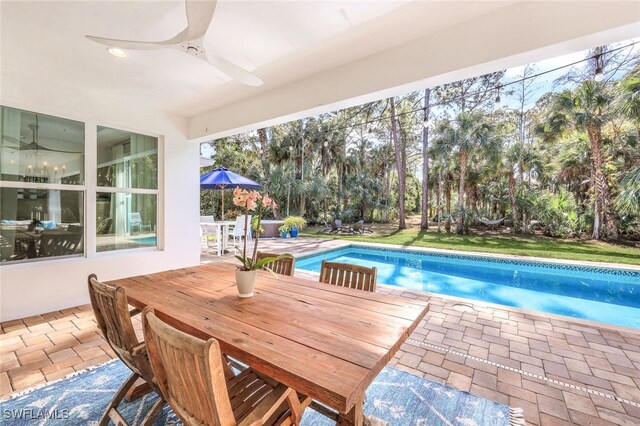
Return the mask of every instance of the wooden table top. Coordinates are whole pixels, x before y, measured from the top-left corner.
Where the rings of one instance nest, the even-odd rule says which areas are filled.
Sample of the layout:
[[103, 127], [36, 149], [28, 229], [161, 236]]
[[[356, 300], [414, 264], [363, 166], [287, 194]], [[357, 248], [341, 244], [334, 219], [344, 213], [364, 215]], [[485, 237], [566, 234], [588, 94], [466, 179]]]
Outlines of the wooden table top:
[[259, 270], [254, 298], [238, 299], [235, 284], [235, 264], [221, 262], [212, 264], [111, 281], [108, 284], [124, 286], [130, 303], [139, 309], [151, 305], [159, 317], [184, 331], [205, 339], [213, 337], [219, 341], [222, 351], [304, 394], [343, 413], [349, 411], [429, 310], [426, 302], [343, 288], [294, 277], [275, 276]]

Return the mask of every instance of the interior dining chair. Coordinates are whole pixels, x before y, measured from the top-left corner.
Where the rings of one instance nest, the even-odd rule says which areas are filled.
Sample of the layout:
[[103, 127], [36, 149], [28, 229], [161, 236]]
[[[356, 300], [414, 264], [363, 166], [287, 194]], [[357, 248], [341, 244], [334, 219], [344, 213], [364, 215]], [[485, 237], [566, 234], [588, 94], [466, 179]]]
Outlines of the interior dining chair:
[[106, 285], [98, 280], [94, 273], [88, 276], [88, 285], [91, 302], [98, 326], [102, 334], [116, 354], [133, 373], [123, 384], [107, 407], [99, 423], [100, 426], [106, 426], [111, 419], [116, 425], [128, 425], [126, 421], [117, 410], [118, 405], [127, 394], [134, 386], [138, 378], [142, 378], [160, 397], [142, 421], [141, 425], [151, 425], [164, 406], [165, 402], [154, 380], [153, 372], [148, 357], [146, 343], [139, 341], [135, 333], [131, 317], [140, 313], [137, 309], [129, 310], [127, 299], [124, 288]]
[[218, 341], [212, 337], [206, 341], [176, 329], [158, 318], [152, 308], [148, 307], [143, 311], [143, 330], [148, 347], [151, 364], [161, 391], [176, 414], [185, 425], [236, 425], [240, 426], [279, 425], [299, 425], [304, 409], [311, 402], [309, 397], [299, 398], [296, 391], [248, 368], [232, 378], [225, 377], [224, 369], [225, 363], [222, 357]]
[[[292, 276], [294, 275], [295, 267], [295, 258], [291, 257], [287, 257], [264, 265], [277, 274]], [[263, 252], [257, 252], [257, 260], [261, 260], [270, 257], [275, 257], [279, 256], [279, 254]]]
[[375, 267], [370, 268], [362, 266], [333, 262], [328, 262], [323, 260], [321, 267], [320, 278], [320, 282], [349, 288], [373, 292], [376, 290], [377, 268]]

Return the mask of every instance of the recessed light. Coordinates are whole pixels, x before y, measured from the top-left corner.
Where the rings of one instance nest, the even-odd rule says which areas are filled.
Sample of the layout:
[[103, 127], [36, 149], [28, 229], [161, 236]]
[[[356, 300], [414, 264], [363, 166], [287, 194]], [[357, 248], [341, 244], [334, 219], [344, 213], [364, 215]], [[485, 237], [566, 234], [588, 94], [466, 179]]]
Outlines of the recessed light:
[[115, 47], [111, 47], [106, 50], [112, 55], [121, 58], [125, 58], [129, 56], [127, 52], [122, 49]]

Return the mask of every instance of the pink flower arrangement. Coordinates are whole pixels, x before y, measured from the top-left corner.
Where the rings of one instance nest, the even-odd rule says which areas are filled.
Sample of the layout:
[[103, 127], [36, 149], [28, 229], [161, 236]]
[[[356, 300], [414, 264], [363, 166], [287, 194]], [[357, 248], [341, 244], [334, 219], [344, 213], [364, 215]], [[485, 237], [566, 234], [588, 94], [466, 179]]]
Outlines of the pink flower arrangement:
[[250, 192], [245, 189], [236, 188], [234, 191], [234, 197], [233, 201], [234, 205], [240, 207], [244, 207], [248, 211], [254, 211], [258, 206], [258, 200], [262, 199], [262, 206], [276, 208], [277, 206], [273, 200], [267, 195], [262, 196], [261, 194], [256, 191], [252, 191]]
[[[233, 193], [233, 204], [239, 207], [244, 208], [245, 212], [245, 228], [243, 254], [235, 257], [243, 264], [239, 269], [244, 271], [248, 271], [260, 269], [267, 269], [265, 265], [281, 258], [286, 257], [290, 257], [290, 255], [284, 255], [276, 257], [263, 259], [256, 262], [257, 254], [258, 242], [260, 231], [261, 217], [264, 210], [268, 208], [277, 209], [277, 204], [267, 195], [262, 195], [256, 191], [248, 191], [245, 189], [236, 188]], [[247, 248], [247, 233], [249, 230], [248, 218], [249, 212], [257, 211], [256, 241], [254, 245], [253, 255], [248, 258], [246, 254]]]

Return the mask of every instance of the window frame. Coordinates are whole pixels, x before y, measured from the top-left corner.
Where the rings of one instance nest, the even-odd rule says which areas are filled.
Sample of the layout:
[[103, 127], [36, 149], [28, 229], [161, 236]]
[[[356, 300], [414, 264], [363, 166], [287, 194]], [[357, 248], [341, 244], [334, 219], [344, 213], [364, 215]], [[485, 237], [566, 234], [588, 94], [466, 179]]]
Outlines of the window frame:
[[[145, 251], [164, 251], [164, 200], [163, 196], [164, 192], [164, 136], [160, 134], [152, 132], [148, 132], [117, 125], [97, 123], [92, 123], [95, 137], [93, 138], [94, 142], [92, 155], [93, 159], [93, 167], [91, 179], [94, 187], [90, 188], [91, 196], [91, 202], [90, 207], [92, 211], [91, 233], [93, 256], [100, 257], [118, 254], [124, 254]], [[157, 189], [135, 188], [127, 188], [99, 186], [97, 181], [99, 165], [97, 159], [97, 154], [98, 146], [97, 133], [99, 127], [106, 127], [120, 131], [139, 134], [145, 136], [157, 138]], [[124, 249], [118, 249], [102, 251], [97, 251], [97, 244], [96, 221], [97, 215], [96, 211], [97, 193], [113, 193], [132, 194], [156, 195], [156, 245], [151, 247], [139, 247]]]
[[89, 250], [87, 235], [88, 232], [87, 227], [87, 194], [88, 190], [86, 170], [87, 164], [87, 124], [84, 120], [61, 115], [47, 111], [37, 111], [28, 107], [22, 106], [18, 106], [8, 103], [1, 103], [0, 108], [9, 108], [29, 113], [45, 115], [64, 120], [73, 121], [80, 123], [84, 126], [84, 165], [85, 175], [83, 184], [42, 183], [38, 182], [10, 181], [2, 180], [0, 173], [0, 188], [26, 189], [47, 190], [59, 190], [81, 192], [83, 196], [83, 212], [84, 216], [82, 253], [59, 256], [37, 258], [30, 258], [7, 262], [0, 262], [0, 267], [7, 267], [13, 265], [19, 265], [52, 261], [58, 261], [68, 259], [73, 259], [86, 258]]
[[[83, 234], [83, 253], [79, 254], [53, 257], [34, 258], [0, 263], [0, 268], [27, 267], [35, 263], [41, 264], [51, 262], [74, 262], [94, 258], [126, 255], [134, 253], [164, 251], [164, 229], [165, 217], [164, 190], [165, 164], [164, 160], [165, 146], [165, 136], [159, 133], [111, 123], [106, 123], [93, 119], [72, 114], [64, 114], [44, 108], [40, 108], [8, 102], [1, 102], [0, 107], [6, 107], [28, 112], [52, 116], [57, 118], [79, 122], [84, 125], [84, 185], [72, 184], [24, 182], [0, 180], [0, 188], [78, 191], [83, 193], [83, 211], [84, 215]], [[98, 165], [97, 160], [97, 127], [108, 127], [123, 131], [140, 134], [157, 138], [157, 179], [158, 183], [157, 188], [152, 190], [144, 189], [104, 187], [97, 186]], [[127, 193], [156, 194], [156, 247], [139, 247], [126, 249], [97, 252], [96, 247], [96, 200], [98, 192], [112, 193], [121, 192]]]

